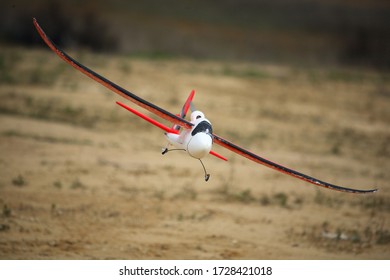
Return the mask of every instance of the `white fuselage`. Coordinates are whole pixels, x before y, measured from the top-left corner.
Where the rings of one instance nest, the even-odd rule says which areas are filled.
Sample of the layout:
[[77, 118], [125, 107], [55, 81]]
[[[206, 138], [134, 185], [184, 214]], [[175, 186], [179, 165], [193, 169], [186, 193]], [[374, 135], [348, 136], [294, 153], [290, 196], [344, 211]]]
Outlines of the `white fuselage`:
[[170, 144], [172, 144], [175, 148], [180, 149], [187, 151], [189, 155], [195, 158], [200, 159], [204, 157], [210, 153], [212, 146], [213, 141], [212, 134], [212, 127], [210, 122], [205, 118], [203, 113], [199, 111], [194, 111], [191, 115], [191, 123], [194, 124], [191, 129], [183, 129], [180, 134], [170, 133], [165, 133], [165, 135]]

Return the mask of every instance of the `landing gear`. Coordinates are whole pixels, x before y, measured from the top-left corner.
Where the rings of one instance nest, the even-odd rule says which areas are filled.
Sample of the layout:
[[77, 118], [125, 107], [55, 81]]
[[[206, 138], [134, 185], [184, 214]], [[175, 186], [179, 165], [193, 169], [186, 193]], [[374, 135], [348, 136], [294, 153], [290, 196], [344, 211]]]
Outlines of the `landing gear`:
[[[201, 159], [199, 159], [200, 162], [203, 168], [205, 176], [205, 181], [207, 182], [209, 180], [210, 176], [210, 174], [208, 174], [204, 165]], [[169, 149], [166, 147], [167, 148], [162, 148], [162, 155], [164, 155], [170, 151], [176, 151], [180, 150], [181, 151], [185, 151], [185, 149]]]
[[164, 155], [168, 152], [173, 151], [187, 151], [184, 149], [173, 149], [163, 148], [162, 151], [162, 155]]
[[205, 175], [205, 181], [207, 182], [209, 180], [210, 176], [210, 174], [208, 174], [204, 165], [201, 159], [199, 159], [200, 162], [203, 168]]

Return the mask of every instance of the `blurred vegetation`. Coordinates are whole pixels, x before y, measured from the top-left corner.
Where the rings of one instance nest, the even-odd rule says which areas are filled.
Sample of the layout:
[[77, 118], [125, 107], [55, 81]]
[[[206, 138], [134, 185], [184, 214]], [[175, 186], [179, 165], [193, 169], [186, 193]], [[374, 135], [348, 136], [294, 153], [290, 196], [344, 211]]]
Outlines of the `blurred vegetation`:
[[229, 1], [215, 0], [209, 1], [181, 0], [151, 1], [153, 0], [135, 1], [112, 0], [108, 3], [102, 0], [71, 1], [37, 0], [33, 2], [24, 0], [6, 0], [0, 12], [0, 42], [8, 44], [15, 44], [44, 46], [32, 26], [32, 17], [36, 17], [47, 32], [56, 43], [65, 48], [89, 48], [95, 51], [119, 52], [128, 54], [155, 57], [165, 57], [180, 56], [211, 59], [224, 59], [277, 62], [284, 61], [299, 63], [338, 63], [367, 66], [388, 69], [390, 65], [390, 2], [383, 0], [315, 0], [311, 1], [303, 0], [290, 1], [286, 0], [235, 0]]
[[109, 24], [100, 18], [100, 14], [105, 10], [98, 10], [98, 6], [94, 5], [92, 1], [87, 1], [80, 3], [76, 1], [39, 0], [32, 2], [21, 0], [16, 1], [4, 1], [3, 8], [0, 12], [1, 19], [0, 26], [0, 42], [11, 44], [18, 44], [26, 46], [36, 45], [42, 46], [41, 40], [37, 34], [32, 24], [32, 18], [35, 17], [44, 23], [44, 28], [54, 42], [59, 45], [67, 47], [87, 47], [97, 51], [107, 51], [117, 49], [115, 35], [109, 31]]

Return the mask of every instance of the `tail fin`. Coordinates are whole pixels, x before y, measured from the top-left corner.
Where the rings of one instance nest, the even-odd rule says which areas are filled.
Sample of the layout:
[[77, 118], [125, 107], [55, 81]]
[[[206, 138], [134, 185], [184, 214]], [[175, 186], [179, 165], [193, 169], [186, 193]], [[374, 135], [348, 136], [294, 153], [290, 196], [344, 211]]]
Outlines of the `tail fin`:
[[[195, 94], [195, 90], [192, 90], [183, 106], [179, 116], [184, 119], [185, 119], [187, 113], [190, 107], [190, 106]], [[172, 129], [178, 131], [180, 130], [180, 126], [178, 125], [174, 125], [173, 124]]]

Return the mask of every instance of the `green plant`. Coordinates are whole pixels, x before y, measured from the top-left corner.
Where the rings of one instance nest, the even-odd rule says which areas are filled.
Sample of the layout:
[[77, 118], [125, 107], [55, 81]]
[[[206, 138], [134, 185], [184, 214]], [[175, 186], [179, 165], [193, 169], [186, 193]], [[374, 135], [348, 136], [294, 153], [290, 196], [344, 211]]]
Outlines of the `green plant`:
[[276, 194], [273, 197], [273, 198], [279, 206], [283, 207], [287, 207], [288, 196], [284, 193], [281, 192]]
[[25, 186], [27, 183], [25, 179], [22, 175], [19, 174], [17, 177], [12, 180], [13, 185], [20, 187]]
[[245, 189], [247, 190], [244, 190], [235, 195], [235, 199], [241, 202], [245, 203], [252, 202], [256, 200], [252, 193], [250, 189]]
[[7, 204], [4, 204], [2, 214], [4, 217], [10, 217], [12, 213], [12, 211], [8, 206]]
[[271, 201], [268, 195], [267, 194], [263, 194], [260, 199], [260, 204], [264, 206], [266, 206], [272, 203], [271, 202]]
[[70, 188], [73, 189], [85, 189], [86, 187], [78, 178], [76, 179], [71, 183]]
[[59, 189], [62, 188], [62, 184], [61, 181], [56, 181], [53, 183], [54, 187], [55, 187]]

